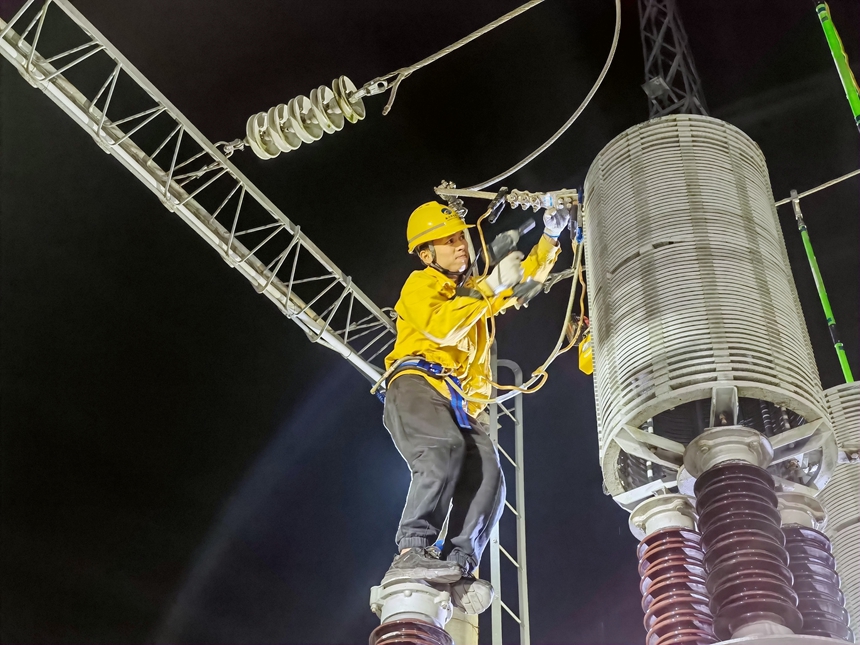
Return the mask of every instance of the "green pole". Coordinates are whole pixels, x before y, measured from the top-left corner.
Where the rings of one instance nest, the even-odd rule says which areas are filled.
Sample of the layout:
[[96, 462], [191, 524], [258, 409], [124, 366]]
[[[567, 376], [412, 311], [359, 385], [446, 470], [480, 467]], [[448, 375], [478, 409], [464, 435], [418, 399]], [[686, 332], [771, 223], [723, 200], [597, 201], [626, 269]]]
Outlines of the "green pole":
[[846, 383], [850, 383], [854, 381], [843, 344], [839, 338], [835, 320], [831, 306], [811, 243], [807, 228], [800, 207], [798, 194], [795, 190], [791, 190], [791, 200], [798, 226], [817, 290], [826, 318], [831, 337]]
[[841, 40], [831, 18], [829, 8], [826, 2], [818, 2], [815, 7], [845, 92], [853, 114], [856, 126], [860, 129], [860, 89], [849, 65], [845, 51]]

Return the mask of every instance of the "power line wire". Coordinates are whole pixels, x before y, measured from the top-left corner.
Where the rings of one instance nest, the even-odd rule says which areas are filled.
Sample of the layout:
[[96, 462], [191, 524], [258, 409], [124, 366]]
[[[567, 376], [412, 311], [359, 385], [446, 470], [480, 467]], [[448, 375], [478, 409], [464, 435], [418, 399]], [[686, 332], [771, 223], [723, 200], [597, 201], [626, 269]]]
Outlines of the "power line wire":
[[564, 125], [543, 144], [524, 159], [504, 172], [486, 181], [470, 187], [466, 190], [479, 190], [501, 181], [524, 167], [552, 145], [573, 123], [587, 106], [606, 76], [614, 56], [620, 36], [621, 18], [620, 0], [615, 0], [616, 14], [615, 30], [611, 47], [607, 59], [601, 72], [591, 89], [577, 109]]
[[[848, 179], [859, 174], [860, 174], [860, 169], [858, 169], [853, 171], [808, 190], [797, 195], [797, 199], [805, 197], [819, 191]], [[788, 203], [792, 201], [793, 197], [789, 197], [774, 203], [777, 207]]]
[[[368, 82], [354, 95], [357, 99], [367, 95], [379, 94], [391, 88], [391, 94], [382, 114], [386, 115], [390, 110], [396, 97], [396, 93], [400, 83], [417, 70], [424, 67], [483, 35], [540, 3], [545, 0], [531, 0], [478, 30], [435, 53], [410, 66], [402, 68]], [[396, 77], [393, 82], [389, 83], [391, 77]]]

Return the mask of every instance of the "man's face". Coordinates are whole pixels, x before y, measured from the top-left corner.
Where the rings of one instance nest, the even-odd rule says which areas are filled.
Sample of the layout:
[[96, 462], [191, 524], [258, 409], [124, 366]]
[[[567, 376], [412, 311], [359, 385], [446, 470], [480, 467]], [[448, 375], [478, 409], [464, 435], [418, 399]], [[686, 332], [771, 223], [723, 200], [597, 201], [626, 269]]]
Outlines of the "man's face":
[[[463, 271], [467, 268], [469, 261], [469, 257], [467, 240], [464, 231], [460, 231], [450, 236], [444, 238], [440, 238], [432, 242], [435, 252], [435, 262], [441, 267], [447, 271], [458, 273]], [[425, 250], [420, 253], [420, 257], [426, 264], [430, 264], [433, 260], [431, 253]]]

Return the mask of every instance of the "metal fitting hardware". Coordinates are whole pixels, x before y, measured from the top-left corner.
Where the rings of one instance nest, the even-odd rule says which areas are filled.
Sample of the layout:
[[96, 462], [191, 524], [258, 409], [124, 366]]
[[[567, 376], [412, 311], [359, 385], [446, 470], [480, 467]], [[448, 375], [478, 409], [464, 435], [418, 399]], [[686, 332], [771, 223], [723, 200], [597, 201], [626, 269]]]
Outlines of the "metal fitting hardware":
[[684, 455], [684, 465], [688, 473], [695, 478], [716, 465], [729, 461], [739, 461], [765, 468], [769, 465], [773, 457], [773, 449], [768, 439], [756, 431], [742, 426], [727, 426], [708, 430], [691, 441], [686, 448]]
[[371, 610], [380, 617], [381, 623], [403, 620], [416, 620], [430, 623], [442, 628], [452, 616], [453, 608], [449, 592], [432, 586], [422, 581], [411, 580], [407, 581], [398, 581], [383, 585], [371, 587], [370, 606]]
[[641, 503], [633, 510], [629, 519], [629, 527], [633, 536], [640, 540], [653, 533], [662, 529], [669, 528], [695, 529], [696, 523], [695, 503], [694, 499], [682, 494], [666, 494], [650, 498]]
[[824, 507], [816, 498], [801, 492], [779, 492], [778, 497], [778, 509], [780, 513], [783, 526], [792, 525], [797, 525], [818, 530], [823, 530], [827, 522], [827, 517]]

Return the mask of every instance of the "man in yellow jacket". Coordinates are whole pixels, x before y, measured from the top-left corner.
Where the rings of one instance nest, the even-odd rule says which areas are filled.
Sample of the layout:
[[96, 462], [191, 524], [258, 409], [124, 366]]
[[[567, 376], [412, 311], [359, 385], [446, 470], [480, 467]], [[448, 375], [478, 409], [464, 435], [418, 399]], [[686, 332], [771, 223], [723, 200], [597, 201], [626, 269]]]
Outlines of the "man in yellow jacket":
[[[418, 207], [410, 217], [407, 228], [408, 251], [417, 254], [426, 268], [410, 274], [395, 305], [397, 336], [393, 351], [385, 358], [388, 375], [383, 421], [413, 475], [396, 537], [399, 551], [382, 584], [402, 579], [418, 579], [437, 584], [449, 584], [453, 601], [468, 613], [480, 613], [488, 607], [494, 595], [489, 583], [473, 577], [490, 533], [502, 514], [505, 498], [505, 485], [497, 452], [489, 436], [485, 408], [492, 391], [488, 319], [516, 302], [512, 288], [528, 278], [544, 282], [560, 251], [557, 238], [568, 224], [569, 216], [564, 210], [544, 216], [544, 235], [525, 259], [519, 251], [507, 255], [486, 278], [471, 277], [466, 223], [454, 210], [434, 201]], [[441, 554], [433, 548], [450, 508], [448, 530]]]

